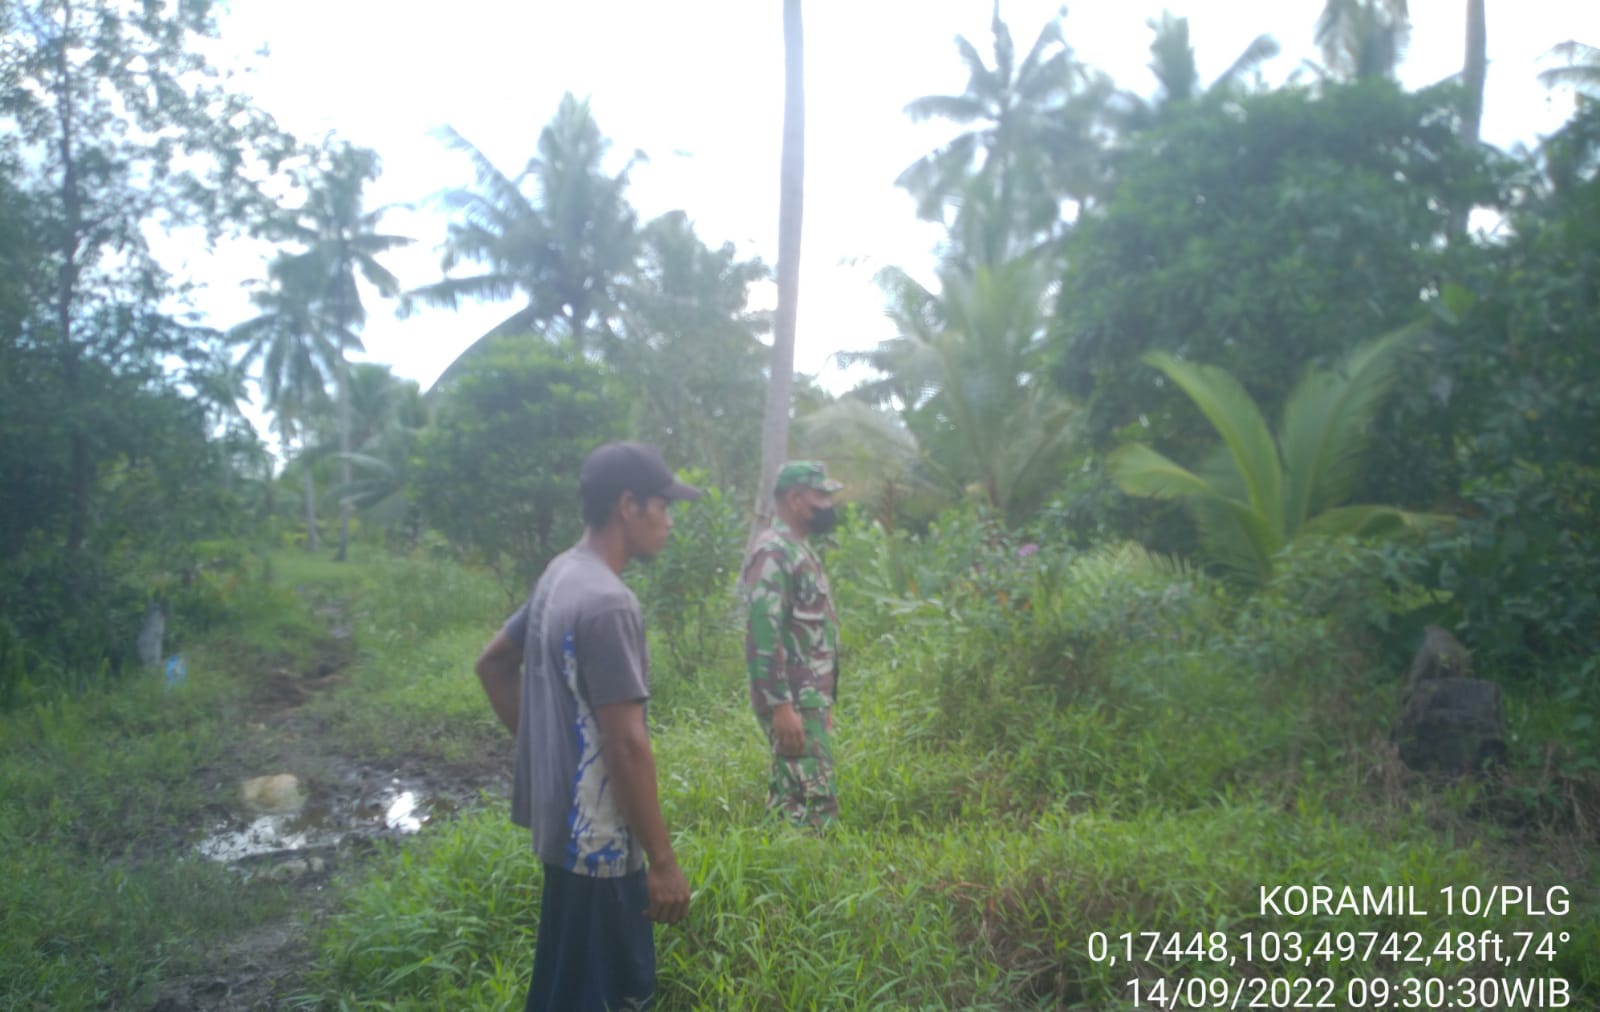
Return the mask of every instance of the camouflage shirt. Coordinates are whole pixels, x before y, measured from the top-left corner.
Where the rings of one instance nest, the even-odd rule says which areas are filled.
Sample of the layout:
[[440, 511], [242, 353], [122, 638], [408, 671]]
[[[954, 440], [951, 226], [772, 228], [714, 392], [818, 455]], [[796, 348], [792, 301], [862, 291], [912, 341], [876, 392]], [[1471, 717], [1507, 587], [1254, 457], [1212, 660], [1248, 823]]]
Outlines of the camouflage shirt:
[[769, 714], [774, 707], [789, 702], [802, 709], [831, 707], [835, 697], [838, 668], [838, 625], [827, 579], [817, 554], [780, 519], [758, 537], [743, 567], [741, 585], [748, 611], [746, 649], [752, 704], [758, 714]]

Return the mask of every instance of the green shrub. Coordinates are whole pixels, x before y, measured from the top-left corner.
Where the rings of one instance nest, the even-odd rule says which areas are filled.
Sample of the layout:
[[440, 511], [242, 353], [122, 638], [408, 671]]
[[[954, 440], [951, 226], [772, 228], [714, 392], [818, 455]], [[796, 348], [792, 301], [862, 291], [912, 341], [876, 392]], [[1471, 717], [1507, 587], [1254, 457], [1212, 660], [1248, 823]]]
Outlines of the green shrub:
[[[673, 531], [659, 557], [649, 562], [630, 565], [624, 574], [638, 596], [652, 643], [652, 675], [658, 685], [675, 679], [691, 681], [729, 661], [735, 653], [742, 654], [742, 629], [737, 587], [743, 545], [748, 529], [742, 512], [721, 489], [707, 486], [698, 500], [672, 506]], [[690, 471], [683, 477], [692, 484], [703, 480], [704, 473]]]

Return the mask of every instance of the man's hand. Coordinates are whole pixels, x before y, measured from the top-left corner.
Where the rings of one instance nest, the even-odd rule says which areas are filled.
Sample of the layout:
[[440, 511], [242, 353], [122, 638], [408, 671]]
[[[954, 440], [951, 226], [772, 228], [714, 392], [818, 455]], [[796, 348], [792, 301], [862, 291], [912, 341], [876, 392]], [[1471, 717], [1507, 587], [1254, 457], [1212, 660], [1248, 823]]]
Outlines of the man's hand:
[[787, 757], [798, 757], [804, 754], [805, 740], [803, 722], [792, 703], [784, 703], [773, 708], [772, 715], [773, 731], [779, 753]]
[[656, 922], [671, 924], [683, 920], [688, 911], [691, 896], [688, 884], [682, 871], [675, 861], [650, 862], [646, 874], [646, 881], [650, 904], [643, 915]]

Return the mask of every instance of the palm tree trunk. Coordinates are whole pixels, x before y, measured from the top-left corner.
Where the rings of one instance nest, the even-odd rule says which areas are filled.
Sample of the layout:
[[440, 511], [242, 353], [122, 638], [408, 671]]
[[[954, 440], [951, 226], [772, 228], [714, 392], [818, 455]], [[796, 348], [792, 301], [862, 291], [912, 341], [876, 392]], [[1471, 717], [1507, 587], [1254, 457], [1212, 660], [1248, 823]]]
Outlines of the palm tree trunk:
[[[1462, 143], [1469, 147], [1476, 147], [1480, 140], [1482, 115], [1487, 69], [1485, 0], [1467, 0], [1467, 27], [1463, 81], [1466, 91], [1461, 128]], [[1450, 238], [1453, 242], [1463, 240], [1466, 235], [1470, 207], [1463, 206], [1452, 214]]]
[[[340, 355], [338, 366], [338, 409], [340, 460], [340, 476], [341, 488], [348, 490], [350, 483], [350, 459], [351, 415], [349, 385], [349, 364], [344, 352], [341, 336]], [[340, 537], [336, 561], [343, 562], [347, 560], [351, 511], [351, 505], [346, 495], [341, 495], [339, 504], [340, 514]]]
[[778, 292], [769, 382], [763, 428], [761, 477], [756, 496], [751, 541], [770, 524], [774, 507], [772, 496], [777, 474], [787, 454], [789, 418], [791, 410], [803, 206], [804, 128], [803, 38], [800, 0], [784, 0], [785, 98], [781, 163], [777, 284]]
[[[342, 284], [337, 288], [336, 307], [337, 345], [339, 357], [337, 365], [339, 442], [340, 446], [340, 538], [336, 561], [347, 561], [350, 523], [352, 507], [348, 495], [351, 479], [350, 464], [351, 432], [350, 374], [346, 344], [352, 321], [353, 314], [347, 300], [347, 292]], [[339, 251], [340, 274], [349, 260], [346, 244], [341, 239]], [[354, 284], [354, 267], [350, 270], [351, 284]]]
[[1467, 32], [1463, 80], [1467, 91], [1462, 134], [1464, 142], [1474, 145], [1479, 142], [1487, 69], [1485, 0], [1467, 0]]
[[302, 459], [303, 475], [304, 501], [309, 552], [316, 553], [321, 549], [315, 510], [314, 478], [310, 461]]

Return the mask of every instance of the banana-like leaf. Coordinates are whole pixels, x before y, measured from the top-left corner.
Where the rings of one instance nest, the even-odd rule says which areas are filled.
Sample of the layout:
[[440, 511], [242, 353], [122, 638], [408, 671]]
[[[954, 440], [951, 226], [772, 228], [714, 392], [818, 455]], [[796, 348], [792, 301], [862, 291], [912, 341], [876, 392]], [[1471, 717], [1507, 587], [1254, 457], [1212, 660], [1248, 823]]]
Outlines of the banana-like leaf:
[[1135, 443], [1122, 446], [1108, 456], [1106, 464], [1108, 473], [1119, 488], [1131, 495], [1168, 499], [1195, 497], [1210, 499], [1223, 498], [1212, 484], [1147, 445]]
[[1193, 500], [1193, 507], [1204, 553], [1213, 561], [1247, 585], [1261, 585], [1270, 574], [1272, 557], [1283, 545], [1244, 502], [1236, 500], [1218, 499], [1214, 500]]
[[1282, 542], [1283, 472], [1276, 445], [1257, 406], [1236, 380], [1221, 368], [1187, 362], [1161, 352], [1151, 352], [1142, 360], [1161, 370], [1186, 393], [1222, 436], [1246, 485], [1251, 506], [1274, 536], [1273, 540]]
[[1187, 499], [1192, 503], [1207, 555], [1251, 584], [1263, 582], [1270, 571], [1270, 560], [1285, 543], [1281, 532], [1248, 503], [1228, 494], [1219, 484], [1195, 474], [1144, 444], [1128, 444], [1113, 452], [1107, 459], [1107, 472], [1121, 489], [1130, 494], [1166, 499]]
[[1350, 498], [1359, 475], [1360, 456], [1368, 441], [1368, 428], [1382, 400], [1395, 382], [1397, 356], [1416, 337], [1416, 326], [1400, 329], [1355, 350], [1337, 372], [1314, 370], [1307, 373], [1286, 400], [1280, 429], [1283, 459], [1287, 469], [1283, 510], [1284, 529], [1292, 536], [1313, 516]]
[[1301, 532], [1306, 535], [1331, 536], [1353, 536], [1380, 535], [1404, 530], [1417, 531], [1433, 530], [1453, 523], [1455, 518], [1440, 514], [1413, 512], [1387, 506], [1363, 504], [1335, 508], [1323, 511], [1306, 523]]

